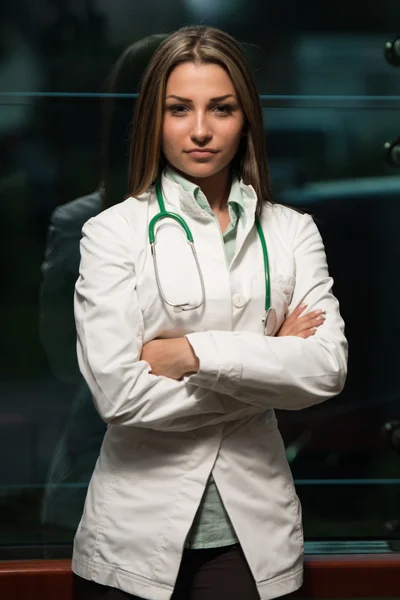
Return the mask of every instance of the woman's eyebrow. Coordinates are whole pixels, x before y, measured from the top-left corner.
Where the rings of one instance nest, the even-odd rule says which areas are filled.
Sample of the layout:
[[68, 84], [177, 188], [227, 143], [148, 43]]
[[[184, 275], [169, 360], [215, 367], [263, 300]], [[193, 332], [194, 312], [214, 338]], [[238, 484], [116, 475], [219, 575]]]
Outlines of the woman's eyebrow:
[[[181, 102], [191, 103], [194, 101], [191, 99], [182, 97], [175, 95], [170, 95], [166, 97], [166, 100], [170, 98], [173, 98]], [[231, 97], [236, 99], [234, 95], [232, 94], [227, 94], [222, 96], [216, 97], [210, 99], [210, 102], [220, 102], [230, 97]]]

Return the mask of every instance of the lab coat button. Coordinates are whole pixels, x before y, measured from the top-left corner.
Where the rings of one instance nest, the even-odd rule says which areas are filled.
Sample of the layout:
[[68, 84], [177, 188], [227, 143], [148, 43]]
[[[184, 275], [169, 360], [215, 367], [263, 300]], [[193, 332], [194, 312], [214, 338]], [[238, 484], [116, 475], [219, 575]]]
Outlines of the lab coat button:
[[233, 303], [236, 308], [242, 308], [246, 303], [246, 299], [243, 295], [238, 293], [233, 296]]

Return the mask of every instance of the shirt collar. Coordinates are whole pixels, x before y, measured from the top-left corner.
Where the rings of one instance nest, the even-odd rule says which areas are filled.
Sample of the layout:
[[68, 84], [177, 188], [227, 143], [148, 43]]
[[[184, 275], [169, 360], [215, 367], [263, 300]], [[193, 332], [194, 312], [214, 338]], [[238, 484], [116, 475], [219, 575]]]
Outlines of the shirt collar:
[[[257, 200], [253, 187], [243, 184], [234, 174], [232, 181], [228, 204], [230, 212], [231, 220], [243, 219], [244, 225], [249, 211], [254, 214], [255, 205]], [[202, 192], [199, 186], [191, 182], [173, 169], [167, 166], [163, 173], [163, 183], [166, 181], [172, 182], [180, 187], [181, 203], [185, 206], [186, 212], [190, 212], [189, 197], [193, 205], [193, 198], [200, 209], [212, 215], [212, 211], [205, 196]]]

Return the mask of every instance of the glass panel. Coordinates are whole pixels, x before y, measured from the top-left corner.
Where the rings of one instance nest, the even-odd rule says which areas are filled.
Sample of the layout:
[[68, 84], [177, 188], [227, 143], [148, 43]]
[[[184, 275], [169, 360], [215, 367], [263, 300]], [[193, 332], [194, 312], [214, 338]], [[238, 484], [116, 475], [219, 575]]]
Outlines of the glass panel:
[[[217, 25], [246, 43], [246, 51], [255, 69], [263, 106], [267, 144], [276, 200], [313, 214], [322, 233], [350, 344], [349, 375], [345, 391], [336, 399], [300, 413], [280, 412], [279, 420], [303, 509], [307, 553], [387, 552], [400, 549], [399, 396], [398, 392], [399, 332], [398, 294], [400, 179], [396, 166], [400, 161], [396, 140], [400, 134], [400, 71], [384, 57], [385, 42], [395, 41], [394, 24], [400, 23], [400, 3], [388, 1], [349, 2], [341, 12], [336, 6], [302, 1], [277, 2], [196, 0], [132, 2], [127, 0], [47, 3], [15, 0], [0, 7], [0, 185], [3, 202], [1, 229], [4, 242], [2, 307], [4, 351], [1, 366], [0, 453], [0, 559], [69, 555], [87, 486], [105, 428], [95, 412], [85, 383], [81, 380], [76, 360], [72, 297], [79, 264], [80, 226], [102, 208], [99, 193], [101, 162], [103, 93], [105, 78], [125, 46], [147, 35], [169, 31], [189, 22]], [[145, 59], [141, 59], [117, 100], [118, 138], [111, 141], [113, 161], [110, 176], [118, 194], [126, 173], [127, 124]], [[76, 198], [82, 199], [64, 211], [53, 212]]]
[[353, 0], [346, 5], [345, 14], [333, 4], [324, 7], [312, 0], [288, 0], [284, 3], [240, 0], [177, 0], [167, 3], [157, 0], [148, 0], [145, 5], [127, 0], [81, 2], [70, 0], [54, 3], [49, 11], [44, 0], [29, 4], [26, 0], [3, 3], [3, 38], [6, 45], [19, 48], [20, 69], [12, 77], [6, 72], [8, 92], [36, 92], [65, 93], [102, 92], [105, 74], [119, 50], [133, 41], [149, 35], [172, 31], [186, 23], [199, 23], [221, 27], [245, 44], [250, 59], [257, 73], [261, 94], [384, 95], [399, 94], [399, 86], [392, 67], [382, 58], [385, 44], [394, 39], [393, 26], [400, 21], [400, 6], [392, 0]]
[[[397, 306], [398, 282], [394, 276], [399, 254], [398, 231], [400, 180], [396, 172], [387, 165], [387, 156], [383, 150], [384, 142], [399, 131], [398, 110], [382, 104], [371, 110], [367, 98], [363, 107], [351, 108], [336, 100], [334, 107], [317, 109], [291, 108], [265, 109], [267, 123], [279, 124], [281, 113], [288, 114], [285, 131], [277, 134], [281, 149], [277, 173], [286, 172], [285, 161], [292, 166], [298, 164], [291, 186], [287, 188], [284, 176], [280, 184], [280, 201], [312, 213], [324, 239], [330, 270], [345, 321], [350, 347], [348, 380], [344, 391], [339, 398], [300, 413], [280, 413], [280, 424], [287, 446], [287, 452], [302, 503], [308, 552], [382, 552], [399, 549], [399, 506], [400, 488], [397, 422], [400, 415], [397, 390], [398, 384], [397, 366], [399, 355], [395, 336], [389, 335], [386, 320], [390, 314], [390, 329], [398, 330]], [[272, 171], [278, 154], [272, 154]], [[316, 118], [316, 129], [308, 123]], [[394, 422], [394, 430], [386, 429]]]

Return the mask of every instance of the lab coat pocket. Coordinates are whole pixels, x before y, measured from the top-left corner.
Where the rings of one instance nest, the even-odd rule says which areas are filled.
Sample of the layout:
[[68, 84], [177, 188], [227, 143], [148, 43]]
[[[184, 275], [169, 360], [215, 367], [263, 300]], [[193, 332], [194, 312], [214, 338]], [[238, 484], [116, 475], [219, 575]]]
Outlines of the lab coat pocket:
[[[277, 273], [271, 273], [271, 307], [275, 309], [277, 318], [275, 327], [271, 335], [276, 335], [283, 323], [288, 313], [288, 308], [292, 298], [295, 282], [295, 278], [293, 275]], [[265, 282], [265, 275], [264, 271], [258, 271], [253, 279], [252, 286], [252, 299], [259, 304], [260, 308], [265, 306], [265, 297], [266, 293]]]

